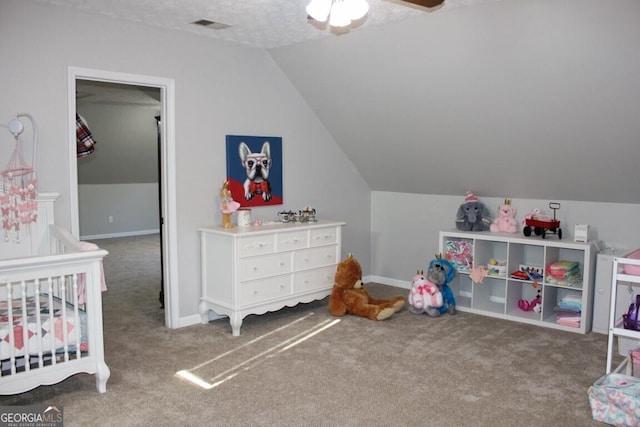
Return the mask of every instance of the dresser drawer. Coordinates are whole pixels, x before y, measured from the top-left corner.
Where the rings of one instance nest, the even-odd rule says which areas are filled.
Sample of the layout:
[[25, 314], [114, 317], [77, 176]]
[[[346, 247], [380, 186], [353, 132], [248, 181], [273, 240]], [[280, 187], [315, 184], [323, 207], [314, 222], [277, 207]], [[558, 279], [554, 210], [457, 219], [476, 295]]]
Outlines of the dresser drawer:
[[331, 246], [325, 246], [307, 249], [299, 251], [294, 254], [294, 271], [298, 271], [321, 267], [329, 265], [336, 265], [338, 247], [336, 244]]
[[242, 306], [274, 299], [285, 297], [291, 294], [291, 275], [285, 275], [281, 276], [240, 283], [240, 302]]
[[260, 236], [244, 237], [239, 240], [240, 257], [244, 257], [273, 253], [275, 252], [275, 235], [258, 235]]
[[308, 235], [307, 230], [295, 230], [297, 231], [279, 233], [277, 236], [277, 251], [287, 251], [300, 249], [308, 247]]
[[325, 288], [329, 289], [333, 287], [336, 269], [336, 265], [324, 267], [305, 271], [294, 274], [294, 293], [303, 292]]
[[316, 246], [336, 244], [338, 241], [338, 228], [334, 227], [329, 227], [325, 228], [313, 229], [309, 232], [311, 237], [310, 246]]
[[240, 280], [243, 281], [252, 280], [277, 275], [284, 274], [292, 272], [291, 263], [291, 253], [282, 253], [241, 259], [240, 264]]

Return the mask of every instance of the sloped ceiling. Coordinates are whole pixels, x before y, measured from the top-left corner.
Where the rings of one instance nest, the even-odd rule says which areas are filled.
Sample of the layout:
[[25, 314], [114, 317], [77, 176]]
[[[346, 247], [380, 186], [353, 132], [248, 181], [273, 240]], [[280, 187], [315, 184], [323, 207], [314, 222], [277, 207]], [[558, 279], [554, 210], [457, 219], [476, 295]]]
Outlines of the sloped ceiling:
[[325, 39], [270, 50], [271, 55], [317, 114], [373, 190], [429, 194], [464, 195], [467, 188], [481, 196], [558, 200], [634, 203], [640, 202], [640, 86], [637, 81], [640, 74], [640, 2], [621, 0], [606, 2], [595, 0], [525, 0], [490, 3], [443, 13], [432, 13], [359, 31], [338, 39]]
[[[468, 2], [447, 0], [447, 8], [427, 12], [410, 8], [407, 15], [374, 23], [374, 5], [386, 1], [371, 2], [370, 21], [341, 36], [310, 26], [317, 36], [300, 36], [295, 23], [284, 25], [298, 36], [286, 42], [273, 42], [268, 52], [312, 108], [373, 190], [411, 193], [462, 195], [469, 189], [480, 196], [627, 203], [640, 202], [640, 174], [636, 170], [640, 155], [640, 49], [640, 2], [633, 0], [521, 0]], [[141, 4], [163, 16], [162, 7], [182, 2], [133, 2], [109, 0], [117, 13], [130, 3]], [[54, 0], [46, 2], [87, 9], [101, 3], [70, 0]], [[210, 0], [212, 6], [246, 9], [249, 2]], [[226, 16], [221, 9], [212, 9], [209, 16], [198, 14], [195, 18]], [[303, 10], [307, 0], [291, 2]], [[269, 1], [253, 2], [260, 9]]]

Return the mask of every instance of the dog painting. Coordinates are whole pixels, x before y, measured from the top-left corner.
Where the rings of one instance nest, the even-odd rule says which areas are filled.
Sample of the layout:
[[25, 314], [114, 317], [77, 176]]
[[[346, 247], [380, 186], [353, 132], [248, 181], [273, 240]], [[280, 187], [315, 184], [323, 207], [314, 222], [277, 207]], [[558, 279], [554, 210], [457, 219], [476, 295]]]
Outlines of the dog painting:
[[245, 200], [250, 200], [256, 195], [261, 196], [264, 202], [271, 200], [271, 188], [268, 180], [270, 169], [272, 164], [272, 160], [270, 152], [270, 143], [266, 140], [262, 145], [260, 153], [253, 153], [245, 142], [241, 142], [239, 146], [239, 154], [241, 162], [246, 172], [247, 177], [243, 185]]
[[227, 173], [233, 198], [245, 207], [283, 204], [282, 192], [282, 143], [280, 137], [239, 136], [227, 135]]

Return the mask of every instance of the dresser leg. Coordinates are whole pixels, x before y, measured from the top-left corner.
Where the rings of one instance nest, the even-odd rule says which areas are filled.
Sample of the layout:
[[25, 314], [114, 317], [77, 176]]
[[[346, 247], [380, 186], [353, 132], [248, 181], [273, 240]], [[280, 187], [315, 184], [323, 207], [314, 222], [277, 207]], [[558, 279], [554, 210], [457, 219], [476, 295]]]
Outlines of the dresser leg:
[[201, 301], [198, 307], [198, 311], [201, 317], [201, 323], [204, 324], [208, 324], [209, 312], [210, 311], [207, 305], [204, 301]]
[[237, 311], [229, 316], [230, 320], [230, 324], [232, 329], [232, 335], [235, 336], [239, 336], [240, 334], [240, 330], [242, 323], [242, 316]]

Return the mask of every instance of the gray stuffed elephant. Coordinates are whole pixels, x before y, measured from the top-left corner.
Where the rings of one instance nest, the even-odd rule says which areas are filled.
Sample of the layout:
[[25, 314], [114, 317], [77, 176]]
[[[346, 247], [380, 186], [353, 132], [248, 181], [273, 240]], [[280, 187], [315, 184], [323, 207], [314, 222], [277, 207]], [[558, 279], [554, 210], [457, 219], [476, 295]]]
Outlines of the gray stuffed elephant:
[[456, 228], [463, 231], [481, 231], [488, 230], [492, 221], [489, 210], [478, 199], [471, 191], [467, 191], [467, 196], [463, 204], [461, 204], [458, 210], [456, 218]]

